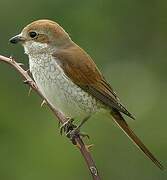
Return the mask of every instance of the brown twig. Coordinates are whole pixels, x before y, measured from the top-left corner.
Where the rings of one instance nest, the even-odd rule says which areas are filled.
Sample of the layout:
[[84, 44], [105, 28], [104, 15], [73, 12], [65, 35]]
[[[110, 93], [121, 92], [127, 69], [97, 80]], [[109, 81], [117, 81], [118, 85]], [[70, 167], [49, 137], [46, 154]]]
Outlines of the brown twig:
[[[18, 63], [12, 58], [10, 56], [10, 58], [0, 55], [0, 61], [3, 62], [4, 62], [10, 65], [18, 71], [23, 78], [25, 83], [27, 83], [30, 87], [31, 88], [37, 92], [37, 93], [45, 102], [52, 111], [59, 121], [59, 122], [63, 124], [63, 123], [67, 121], [68, 119], [64, 114], [53, 107], [42, 94], [31, 77], [30, 76], [27, 71], [26, 71], [20, 66], [23, 64]], [[74, 140], [75, 140], [76, 144], [76, 146], [80, 151], [86, 162], [88, 168], [92, 176], [93, 180], [99, 180], [101, 179], [98, 172], [97, 168], [91, 154], [88, 149], [86, 145], [84, 143], [81, 137], [80, 136], [76, 136]]]

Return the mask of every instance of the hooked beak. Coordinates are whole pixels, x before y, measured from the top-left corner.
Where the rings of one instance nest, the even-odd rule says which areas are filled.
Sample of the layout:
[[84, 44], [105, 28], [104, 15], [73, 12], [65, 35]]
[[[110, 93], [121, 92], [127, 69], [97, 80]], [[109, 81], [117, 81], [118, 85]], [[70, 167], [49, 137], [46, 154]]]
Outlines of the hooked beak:
[[9, 40], [10, 43], [16, 44], [20, 42], [24, 42], [25, 40], [25, 38], [21, 36], [21, 34], [20, 34], [18, 35], [17, 35], [13, 37], [10, 39]]

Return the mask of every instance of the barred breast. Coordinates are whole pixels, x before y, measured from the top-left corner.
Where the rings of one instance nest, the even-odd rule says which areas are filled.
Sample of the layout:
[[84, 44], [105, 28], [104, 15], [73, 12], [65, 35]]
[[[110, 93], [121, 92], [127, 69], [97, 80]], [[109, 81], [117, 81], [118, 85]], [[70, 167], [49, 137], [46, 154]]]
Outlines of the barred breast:
[[102, 105], [97, 100], [71, 81], [65, 74], [63, 70], [59, 65], [57, 61], [50, 55], [44, 54], [39, 55], [41, 56], [29, 56], [29, 58], [30, 70], [36, 83], [40, 90], [50, 103], [61, 111], [67, 116], [75, 118], [83, 118], [99, 110]]

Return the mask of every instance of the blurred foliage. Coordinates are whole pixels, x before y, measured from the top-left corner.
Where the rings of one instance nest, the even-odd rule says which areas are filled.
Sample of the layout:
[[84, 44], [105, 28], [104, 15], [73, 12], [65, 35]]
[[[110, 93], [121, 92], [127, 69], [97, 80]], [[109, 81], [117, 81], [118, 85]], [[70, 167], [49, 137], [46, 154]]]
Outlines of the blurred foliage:
[[[20, 32], [24, 26], [34, 20], [46, 18], [54, 20], [60, 23], [70, 34], [73, 40], [83, 47], [94, 59], [108, 80], [113, 86], [128, 109], [136, 115], [137, 119], [135, 123], [127, 118], [129, 124], [144, 142], [164, 165], [167, 165], [167, 135], [166, 130], [167, 122], [166, 117], [167, 85], [166, 81], [167, 71], [167, 5], [167, 1], [163, 0], [158, 1], [154, 0], [141, 1], [135, 0], [94, 0], [90, 1], [86, 0], [82, 1], [70, 0], [35, 0], [24, 1], [18, 0], [1, 0], [0, 5], [1, 9], [0, 14], [1, 29], [0, 40], [0, 53], [7, 56], [13, 55], [19, 61], [28, 65], [27, 56], [23, 54], [23, 49], [19, 46], [13, 46], [8, 43], [8, 39], [12, 36]], [[41, 99], [34, 93], [29, 97], [27, 96], [28, 88], [22, 83], [21, 79], [15, 71], [6, 65], [0, 63], [0, 157], [0, 179], [7, 180], [50, 180], [55, 179], [82, 180], [91, 179], [85, 165], [85, 163], [80, 154], [69, 142], [66, 138], [60, 136], [56, 121], [53, 116], [47, 108], [40, 108]], [[86, 143], [94, 143], [95, 145], [92, 151], [101, 175], [106, 180], [116, 179], [123, 180], [163, 180], [167, 179], [166, 172], [162, 172], [151, 163], [128, 139], [112, 122], [109, 117], [97, 113], [82, 129], [91, 136], [91, 140]]]

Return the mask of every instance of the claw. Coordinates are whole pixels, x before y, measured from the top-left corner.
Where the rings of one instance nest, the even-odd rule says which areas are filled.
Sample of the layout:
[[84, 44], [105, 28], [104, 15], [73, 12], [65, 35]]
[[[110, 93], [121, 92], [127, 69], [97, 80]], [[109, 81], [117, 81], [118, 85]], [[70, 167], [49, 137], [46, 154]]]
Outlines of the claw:
[[78, 128], [76, 128], [66, 133], [66, 136], [72, 140], [74, 140], [76, 137], [80, 135], [80, 133]]
[[74, 119], [70, 119], [64, 123], [60, 128], [60, 133], [62, 136], [63, 132], [66, 134], [70, 131], [72, 131], [75, 127], [76, 129], [76, 125], [73, 124]]
[[[66, 135], [72, 142], [75, 142], [75, 138], [80, 137], [84, 137], [82, 138], [87, 137], [89, 139], [90, 139], [89, 135], [85, 133], [80, 132], [80, 130], [77, 126], [75, 129], [71, 130], [67, 133], [66, 134]], [[72, 143], [74, 144], [76, 143]]]
[[90, 136], [88, 134], [81, 132], [80, 131], [79, 135], [84, 138], [87, 137], [85, 138], [90, 139]]

